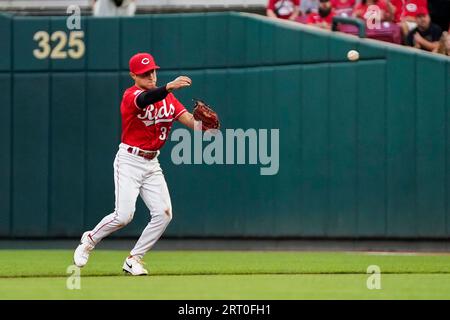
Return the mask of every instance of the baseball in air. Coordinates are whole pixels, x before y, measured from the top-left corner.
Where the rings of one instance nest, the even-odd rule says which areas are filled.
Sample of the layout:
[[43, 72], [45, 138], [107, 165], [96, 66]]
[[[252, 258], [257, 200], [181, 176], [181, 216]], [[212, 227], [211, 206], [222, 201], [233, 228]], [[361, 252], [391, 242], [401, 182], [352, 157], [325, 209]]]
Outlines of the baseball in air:
[[359, 58], [359, 52], [355, 50], [350, 50], [347, 54], [347, 58], [351, 61], [357, 61]]

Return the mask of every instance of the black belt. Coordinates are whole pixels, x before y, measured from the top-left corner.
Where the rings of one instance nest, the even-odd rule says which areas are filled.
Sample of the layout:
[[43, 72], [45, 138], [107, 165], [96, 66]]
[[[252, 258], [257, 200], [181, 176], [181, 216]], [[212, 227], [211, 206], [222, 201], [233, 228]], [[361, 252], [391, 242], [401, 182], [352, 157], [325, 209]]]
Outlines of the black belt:
[[[139, 150], [136, 155], [140, 156], [146, 159], [150, 160], [154, 159], [157, 155], [158, 152], [156, 151], [147, 151]], [[135, 154], [133, 151], [134, 148], [133, 147], [129, 147], [127, 150], [129, 153], [134, 154]]]

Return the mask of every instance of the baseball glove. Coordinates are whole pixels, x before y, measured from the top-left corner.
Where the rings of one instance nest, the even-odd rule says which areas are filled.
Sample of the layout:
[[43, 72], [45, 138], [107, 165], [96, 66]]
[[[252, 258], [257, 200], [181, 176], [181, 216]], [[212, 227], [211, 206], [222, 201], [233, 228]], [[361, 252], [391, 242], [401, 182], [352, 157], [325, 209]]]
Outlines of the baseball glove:
[[220, 129], [220, 122], [217, 113], [213, 110], [206, 103], [202, 101], [197, 99], [192, 99], [195, 103], [193, 111], [194, 120], [202, 122], [202, 130], [205, 131], [211, 129]]

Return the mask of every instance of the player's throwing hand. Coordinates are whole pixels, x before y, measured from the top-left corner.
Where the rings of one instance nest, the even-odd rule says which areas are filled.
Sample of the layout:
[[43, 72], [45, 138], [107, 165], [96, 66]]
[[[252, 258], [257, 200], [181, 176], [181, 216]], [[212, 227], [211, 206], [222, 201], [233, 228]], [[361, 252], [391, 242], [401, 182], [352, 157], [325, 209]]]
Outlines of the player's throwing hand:
[[191, 85], [192, 81], [189, 77], [185, 76], [179, 76], [179, 77], [168, 83], [167, 83], [166, 87], [167, 91], [171, 92], [171, 91], [185, 87], [187, 87]]

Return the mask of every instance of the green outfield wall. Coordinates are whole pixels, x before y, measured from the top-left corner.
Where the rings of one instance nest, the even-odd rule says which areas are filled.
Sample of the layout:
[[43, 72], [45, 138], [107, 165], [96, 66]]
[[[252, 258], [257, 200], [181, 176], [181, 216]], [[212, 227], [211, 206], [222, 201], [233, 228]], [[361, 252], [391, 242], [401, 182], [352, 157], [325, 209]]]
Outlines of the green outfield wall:
[[[173, 142], [169, 142], [162, 151], [160, 159], [171, 193], [174, 217], [165, 236], [224, 237], [410, 238], [450, 238], [449, 182], [450, 158], [449, 151], [450, 59], [394, 45], [313, 29], [304, 25], [274, 21], [254, 15], [234, 13], [153, 15], [119, 19], [82, 17], [80, 30], [68, 30], [64, 17], [0, 16], [0, 198], [0, 237], [78, 237], [82, 231], [91, 228], [105, 215], [112, 212], [114, 203], [113, 161], [120, 139], [119, 105], [123, 90], [131, 84], [127, 70], [129, 57], [137, 51], [151, 51], [160, 67], [159, 82], [163, 83], [183, 73], [194, 79], [191, 87], [175, 94], [190, 109], [192, 96], [204, 98], [219, 112], [223, 128], [279, 129], [279, 170], [277, 175], [260, 175], [260, 165], [174, 165], [170, 158]], [[134, 221], [114, 236], [138, 236], [149, 219], [148, 212], [140, 199]], [[358, 50], [362, 59], [350, 63], [345, 56], [350, 49]]]

